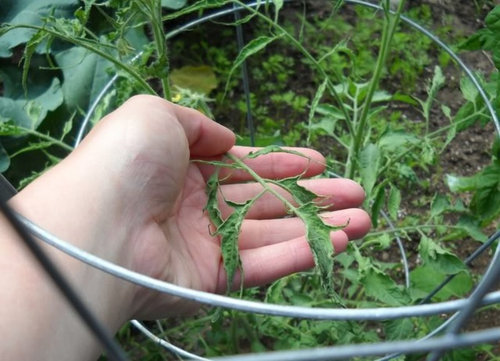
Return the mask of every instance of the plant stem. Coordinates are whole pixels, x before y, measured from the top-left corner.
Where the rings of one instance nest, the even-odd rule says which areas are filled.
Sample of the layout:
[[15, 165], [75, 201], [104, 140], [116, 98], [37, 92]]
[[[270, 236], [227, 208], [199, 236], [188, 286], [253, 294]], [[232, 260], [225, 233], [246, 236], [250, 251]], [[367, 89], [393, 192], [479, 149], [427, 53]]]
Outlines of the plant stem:
[[434, 228], [443, 227], [451, 229], [463, 230], [463, 227], [455, 225], [435, 224], [424, 224], [426, 225], [400, 227], [392, 229], [387, 229], [382, 231], [372, 232], [366, 234], [365, 238], [381, 235], [388, 233], [394, 233], [412, 231], [419, 231], [422, 229], [430, 228], [430, 229]]
[[48, 141], [54, 145], [56, 145], [68, 151], [69, 152], [73, 151], [73, 147], [57, 139], [45, 134], [32, 129], [27, 128], [20, 126], [16, 126], [16, 128], [17, 128], [28, 134], [33, 135], [41, 139]]
[[171, 99], [171, 91], [168, 77], [169, 75], [169, 62], [166, 43], [166, 37], [163, 26], [161, 1], [156, 0], [152, 3], [150, 16], [154, 39], [156, 46], [156, 51], [158, 59], [158, 63], [161, 68], [160, 75], [160, 80], [162, 87], [164, 98], [170, 101]]
[[153, 88], [146, 82], [140, 74], [131, 67], [117, 59], [112, 55], [102, 51], [86, 39], [76, 38], [63, 34], [55, 30], [40, 26], [22, 24], [10, 26], [9, 30], [18, 29], [16, 28], [30, 29], [39, 31], [43, 31], [62, 40], [66, 41], [75, 45], [80, 46], [98, 55], [114, 64], [118, 68], [129, 74], [135, 80], [136, 80], [147, 93], [155, 95], [157, 94]]
[[378, 86], [389, 50], [391, 41], [395, 31], [406, 0], [400, 0], [397, 10], [393, 15], [390, 14], [388, 9], [385, 17], [382, 38], [375, 69], [368, 87], [366, 98], [362, 108], [360, 117], [354, 133], [354, 137], [351, 142], [351, 151], [349, 152], [346, 169], [346, 178], [353, 178], [356, 170], [358, 157], [362, 142], [365, 137], [365, 133], [367, 126], [368, 117], [373, 96]]
[[297, 208], [288, 200], [284, 197], [278, 192], [270, 187], [263, 178], [258, 175], [255, 171], [248, 166], [240, 159], [236, 157], [230, 153], [226, 153], [226, 156], [237, 164], [237, 166], [249, 173], [258, 183], [262, 185], [264, 189], [268, 191], [281, 201], [281, 202], [293, 212], [295, 212]]

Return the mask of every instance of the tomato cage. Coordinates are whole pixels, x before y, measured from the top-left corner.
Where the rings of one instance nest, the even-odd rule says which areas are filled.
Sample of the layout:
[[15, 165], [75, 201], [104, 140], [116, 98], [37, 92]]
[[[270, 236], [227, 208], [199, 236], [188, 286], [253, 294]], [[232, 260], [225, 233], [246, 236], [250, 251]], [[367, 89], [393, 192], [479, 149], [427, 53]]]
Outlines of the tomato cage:
[[[212, 360], [228, 360], [239, 361], [259, 359], [268, 361], [287, 360], [301, 361], [306, 360], [342, 360], [357, 357], [380, 356], [379, 360], [390, 360], [402, 355], [421, 353], [429, 353], [429, 360], [438, 360], [447, 351], [479, 344], [496, 342], [500, 340], [500, 326], [473, 332], [461, 332], [462, 327], [470, 320], [473, 314], [479, 307], [500, 303], [500, 291], [488, 292], [498, 283], [500, 276], [500, 251], [496, 250], [485, 273], [472, 292], [467, 298], [435, 303], [428, 303], [435, 294], [453, 279], [453, 275], [448, 277], [417, 304], [399, 307], [367, 308], [348, 309], [340, 308], [317, 308], [263, 303], [228, 297], [185, 288], [145, 276], [104, 260], [75, 247], [47, 232], [19, 214], [10, 220], [17, 224], [20, 232], [27, 230], [34, 236], [67, 254], [97, 269], [122, 279], [153, 290], [211, 306], [271, 316], [279, 316], [303, 319], [324, 320], [372, 321], [376, 322], [434, 315], [452, 314], [442, 324], [420, 339], [392, 341], [368, 344], [358, 344], [285, 351], [278, 351], [210, 358]], [[481, 83], [471, 69], [461, 60], [455, 52], [435, 35], [409, 18], [401, 15], [401, 21], [430, 39], [450, 56], [473, 85], [482, 99], [498, 134], [500, 137], [500, 124], [490, 100]], [[208, 360], [178, 347], [157, 336], [136, 319], [131, 323], [146, 336], [173, 354], [187, 359]], [[234, 6], [201, 17], [185, 24], [167, 34], [167, 40], [195, 26], [224, 16], [233, 14], [237, 17], [245, 8]], [[91, 105], [80, 127], [75, 146], [77, 146], [85, 133], [95, 109], [112, 88], [119, 75], [115, 75], [106, 85]], [[463, 262], [468, 265], [481, 254], [490, 248], [500, 237], [500, 230], [497, 230], [468, 257]], [[394, 240], [401, 254], [402, 264], [404, 270], [406, 288], [410, 283], [410, 272], [403, 240], [395, 232]], [[255, 133], [249, 99], [248, 75], [243, 67], [243, 86], [246, 97], [248, 127], [253, 140]], [[120, 352], [100, 329], [98, 325], [90, 326], [102, 340], [107, 349], [108, 356], [123, 359]], [[346, 4], [363, 6], [375, 10], [384, 10], [379, 6], [362, 0], [345, 0]], [[242, 47], [241, 26], [237, 24], [237, 40], [240, 50]], [[387, 222], [389, 228], [394, 228], [386, 213], [381, 210], [381, 215]], [[245, 5], [254, 8], [261, 3], [256, 1]], [[140, 54], [130, 61], [138, 58]]]

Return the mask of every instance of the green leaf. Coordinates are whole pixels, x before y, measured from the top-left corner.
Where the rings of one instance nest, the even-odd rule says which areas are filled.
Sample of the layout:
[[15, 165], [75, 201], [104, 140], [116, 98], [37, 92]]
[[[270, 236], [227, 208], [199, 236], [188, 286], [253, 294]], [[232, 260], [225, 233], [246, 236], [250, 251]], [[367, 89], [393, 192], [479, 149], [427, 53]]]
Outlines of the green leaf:
[[0, 117], [7, 120], [11, 120], [16, 125], [32, 130], [36, 129], [45, 118], [48, 112], [56, 109], [62, 104], [63, 100], [62, 92], [58, 78], [54, 78], [50, 86], [42, 94], [37, 94], [29, 93], [27, 98], [12, 99], [3, 97], [0, 97]]
[[431, 205], [431, 218], [433, 218], [443, 213], [447, 210], [450, 209], [451, 205], [449, 200], [447, 196], [439, 194], [436, 194], [433, 199]]
[[483, 169], [480, 173], [476, 175], [477, 181], [480, 185], [475, 192], [471, 204], [471, 208], [473, 212], [484, 219], [492, 219], [500, 213], [500, 162], [497, 161]]
[[20, 134], [19, 130], [14, 126], [17, 124], [31, 124], [31, 120], [27, 113], [25, 112], [24, 107], [24, 102], [15, 100], [10, 98], [0, 97], [0, 116], [3, 120], [1, 130], [1, 135], [16, 135]]
[[[452, 350], [447, 353], [443, 356], [442, 361], [465, 361], [478, 360], [478, 356], [479, 356], [475, 348], [470, 348], [468, 349], [464, 349]], [[492, 361], [495, 359], [491, 359]]]
[[403, 318], [405, 319], [392, 320], [384, 322], [384, 328], [385, 334], [388, 340], [402, 340], [411, 338], [414, 334], [414, 326], [412, 320], [409, 318]]
[[500, 33], [500, 6], [497, 6], [486, 16], [485, 21], [486, 26], [491, 30], [497, 33]]
[[70, 111], [77, 109], [87, 109], [90, 103], [96, 98], [110, 78], [110, 74], [107, 70], [111, 67], [111, 63], [94, 53], [86, 49], [75, 46], [55, 54], [55, 59], [63, 73], [64, 80], [62, 86], [66, 105]]
[[429, 97], [434, 98], [437, 92], [444, 84], [446, 79], [440, 67], [436, 65], [434, 69], [434, 73], [429, 90]]
[[[412, 297], [416, 300], [424, 297], [445, 279], [446, 275], [436, 271], [436, 270], [428, 265], [424, 265], [416, 268], [410, 274]], [[443, 301], [448, 299], [451, 297], [462, 297], [468, 293], [473, 286], [473, 282], [472, 278], [468, 272], [460, 272], [442, 289], [434, 297], [436, 301]]]
[[372, 101], [372, 103], [382, 102], [386, 102], [392, 100], [392, 95], [386, 91], [376, 91], [373, 96]]
[[451, 120], [452, 118], [451, 113], [451, 109], [447, 105], [443, 104], [441, 105], [441, 109], [443, 113], [447, 118]]
[[[462, 228], [469, 236], [476, 240], [480, 242], [486, 242], [488, 238], [481, 230], [478, 224], [478, 220], [473, 219], [469, 216], [462, 216], [457, 223], [457, 226]], [[498, 209], [498, 202], [496, 206]]]
[[308, 146], [310, 144], [311, 132], [312, 127], [311, 127], [314, 116], [315, 113], [321, 99], [322, 98], [328, 82], [328, 78], [326, 78], [323, 82], [318, 88], [312, 101], [309, 113], [308, 120], [308, 129], [307, 142]]
[[388, 211], [390, 216], [393, 220], [397, 220], [398, 216], [398, 211], [400, 206], [401, 200], [401, 193], [398, 188], [394, 187], [396, 186], [391, 186], [388, 201]]
[[189, 89], [192, 91], [208, 95], [213, 90], [217, 87], [217, 80], [212, 67], [205, 65], [199, 66], [185, 66], [181, 68], [173, 70], [170, 75], [171, 85]]
[[287, 149], [277, 145], [270, 145], [255, 151], [249, 152], [246, 157], [246, 158], [253, 159], [259, 156], [260, 156], [272, 153], [287, 153], [307, 158], [304, 154], [298, 151], [296, 151], [292, 149]]
[[450, 175], [447, 179], [448, 185], [453, 192], [458, 192], [469, 191], [478, 189], [483, 188], [488, 188], [495, 187], [500, 181], [500, 164], [498, 165], [493, 164], [493, 165], [488, 166], [482, 171], [473, 176], [469, 177], [455, 177]]
[[430, 85], [427, 90], [428, 96], [425, 102], [421, 102], [425, 119], [429, 119], [431, 107], [434, 100], [438, 91], [444, 84], [446, 79], [445, 78], [440, 67], [436, 65], [434, 69], [434, 74]]
[[375, 238], [374, 241], [378, 243], [379, 244], [375, 246], [377, 250], [383, 250], [388, 248], [392, 245], [393, 241], [393, 240], [389, 234], [390, 233], [383, 233]]
[[420, 103], [414, 99], [416, 98], [414, 98], [408, 95], [399, 93], [395, 93], [392, 98], [393, 100], [403, 102], [411, 105], [416, 106]]
[[216, 229], [221, 225], [223, 221], [221, 213], [218, 207], [218, 200], [217, 196], [219, 184], [219, 172], [217, 167], [213, 175], [208, 179], [206, 187], [207, 199], [207, 203], [204, 210], [206, 210], [210, 218]]
[[231, 213], [229, 217], [224, 220], [219, 209], [217, 195], [219, 187], [219, 168], [215, 168], [217, 169], [207, 182], [206, 190], [207, 196], [207, 203], [205, 208], [215, 228], [214, 236], [220, 236], [221, 241], [221, 252], [223, 260], [223, 264], [227, 275], [227, 292], [231, 291], [235, 275], [238, 269], [241, 271], [241, 284], [243, 284], [243, 271], [241, 267], [241, 262], [239, 254], [238, 240], [242, 223], [247, 213], [253, 204], [263, 193], [261, 193], [254, 198], [242, 203], [236, 203], [225, 200], [225, 203], [233, 209], [233, 213]]
[[384, 187], [380, 187], [377, 192], [374, 200], [372, 205], [371, 214], [371, 220], [374, 227], [378, 227], [378, 220], [380, 213], [381, 210], [384, 203], [385, 192]]
[[419, 142], [419, 139], [415, 135], [403, 132], [404, 131], [390, 131], [383, 134], [377, 144], [381, 150], [392, 152], [398, 152], [405, 148], [409, 144], [414, 144]]
[[0, 144], [0, 173], [1, 173], [5, 171], [9, 168], [10, 164], [10, 159], [6, 151], [1, 143]]
[[486, 42], [495, 41], [494, 37], [490, 29], [481, 29], [475, 33], [468, 38], [464, 41], [459, 44], [459, 49], [464, 50], [481, 50]]
[[221, 236], [221, 250], [224, 266], [227, 276], [227, 291], [231, 291], [236, 272], [239, 268], [241, 275], [241, 284], [243, 284], [243, 270], [241, 267], [241, 259], [240, 259], [238, 242], [241, 226], [244, 219], [247, 213], [257, 198], [257, 197], [242, 203], [238, 203], [226, 201], [227, 204], [233, 209], [233, 213], [217, 227], [215, 234]]
[[[2, 0], [0, 3], [0, 24], [6, 23], [16, 25], [22, 24], [27, 25], [42, 25], [44, 17], [52, 14], [56, 17], [72, 17], [74, 12], [79, 4], [79, 0], [39, 0], [35, 1], [29, 0]], [[35, 31], [30, 29], [22, 29], [18, 28], [12, 30], [0, 37], [0, 57], [10, 57], [12, 53], [11, 49], [21, 44], [25, 43], [31, 38]]]
[[61, 142], [63, 140], [66, 135], [68, 135], [71, 130], [73, 126], [73, 117], [67, 121], [65, 122], [62, 130], [62, 134], [60, 138]]
[[330, 118], [332, 118], [336, 120], [345, 119], [345, 116], [340, 109], [332, 105], [328, 104], [319, 104], [316, 109], [316, 112], [319, 114], [324, 115]]
[[452, 192], [460, 192], [467, 191], [475, 189], [477, 184], [476, 180], [472, 177], [458, 177], [454, 175], [448, 174], [447, 173], [445, 180], [448, 187]]
[[464, 98], [469, 101], [471, 102], [475, 102], [478, 94], [478, 90], [474, 85], [468, 76], [465, 76], [461, 78], [460, 83], [460, 89]]
[[320, 121], [313, 123], [309, 126], [307, 128], [308, 131], [322, 131], [326, 133], [327, 135], [331, 135], [334, 134], [335, 124], [336, 126], [337, 121], [336, 119], [328, 118], [322, 118]]
[[278, 22], [278, 18], [279, 12], [283, 6], [284, 0], [272, 0], [273, 4], [274, 4], [275, 10], [274, 22], [276, 23]]
[[27, 43], [24, 49], [23, 58], [22, 86], [26, 94], [27, 92], [27, 84], [28, 74], [31, 62], [32, 57], [37, 47], [48, 37], [47, 33], [41, 31], [37, 31], [30, 39]]
[[228, 75], [228, 79], [227, 79], [224, 93], [227, 93], [228, 88], [231, 77], [235, 70], [249, 57], [264, 49], [268, 45], [275, 40], [279, 38], [279, 36], [267, 37], [269, 36], [260, 36], [253, 39], [245, 45], [236, 58], [233, 63]]
[[436, 243], [426, 236], [422, 235], [419, 246], [419, 253], [425, 263], [441, 273], [448, 274], [454, 274], [466, 270], [464, 263], [454, 254]]
[[446, 182], [451, 191], [456, 192], [474, 191], [474, 194], [470, 205], [472, 212], [482, 219], [492, 219], [500, 213], [500, 163], [496, 162], [486, 167], [480, 172], [470, 177], [458, 177], [451, 175], [446, 175]]
[[185, 0], [161, 0], [161, 3], [162, 7], [175, 10], [178, 9], [179, 9], [185, 6], [187, 1]]
[[360, 282], [364, 287], [365, 292], [368, 296], [380, 301], [387, 305], [394, 306], [399, 306], [408, 304], [410, 300], [408, 295], [403, 288], [395, 283], [390, 277], [372, 266], [367, 270], [366, 270], [360, 280]]
[[364, 189], [368, 197], [369, 197], [377, 179], [377, 176], [380, 165], [380, 152], [378, 147], [374, 144], [370, 143], [360, 152], [359, 160], [360, 168], [361, 182]]
[[292, 211], [304, 222], [306, 233], [306, 238], [311, 248], [316, 265], [319, 269], [322, 283], [326, 290], [334, 299], [338, 303], [343, 303], [334, 290], [333, 285], [333, 260], [334, 248], [330, 236], [331, 232], [343, 227], [336, 227], [325, 224], [319, 215], [318, 208], [314, 203], [317, 195], [296, 183], [300, 177], [294, 177], [281, 180], [278, 184], [285, 188], [293, 197], [299, 206]]

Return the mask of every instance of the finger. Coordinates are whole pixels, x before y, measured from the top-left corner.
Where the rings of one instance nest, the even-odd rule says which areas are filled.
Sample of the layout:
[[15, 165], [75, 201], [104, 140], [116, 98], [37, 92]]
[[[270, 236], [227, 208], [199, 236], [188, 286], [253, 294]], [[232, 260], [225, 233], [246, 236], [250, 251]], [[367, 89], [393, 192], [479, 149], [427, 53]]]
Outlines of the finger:
[[[242, 225], [239, 241], [239, 245], [240, 249], [252, 249], [286, 241], [292, 239], [305, 236], [305, 229], [304, 222], [300, 219], [296, 217], [290, 218], [258, 220], [253, 219], [245, 220]], [[345, 226], [341, 229], [347, 236], [349, 240], [362, 238], [369, 230], [371, 226], [370, 216], [364, 210], [357, 208], [352, 208], [339, 211], [324, 213], [320, 215], [325, 223], [334, 226]]]
[[[297, 176], [302, 174], [305, 178], [320, 174], [324, 170], [326, 161], [322, 155], [317, 151], [307, 148], [285, 148], [299, 153], [301, 155], [282, 152], [274, 152], [253, 158], [247, 158], [249, 153], [257, 151], [262, 148], [235, 146], [230, 151], [231, 154], [240, 159], [261, 177], [272, 179], [276, 179]], [[253, 180], [253, 177], [247, 172], [243, 170], [225, 168], [221, 168], [219, 172], [221, 180], [226, 183]], [[215, 166], [200, 164], [199, 168], [206, 180], [215, 170]]]
[[[299, 181], [299, 184], [318, 195], [317, 203], [326, 209], [337, 210], [341, 209], [358, 207], [364, 200], [364, 191], [358, 183], [348, 179], [331, 179], [325, 178]], [[232, 210], [223, 200], [224, 199], [235, 202], [242, 203], [258, 195], [263, 189], [261, 185], [257, 183], [248, 183], [246, 184], [228, 184], [221, 187], [221, 195], [219, 201], [219, 208], [224, 218], [231, 214]], [[272, 194], [267, 192], [257, 200], [247, 214], [247, 218], [252, 219], [262, 219], [280, 217], [287, 214], [288, 210], [284, 204]], [[278, 186], [272, 185], [269, 186], [290, 202], [295, 205], [293, 198], [289, 193]]]
[[[312, 268], [314, 265], [313, 257], [309, 246], [304, 237], [299, 237], [288, 241], [269, 245], [264, 247], [242, 250], [240, 255], [244, 272], [244, 287], [252, 287], [266, 284], [284, 276]], [[345, 250], [348, 240], [347, 235], [342, 231], [337, 231], [331, 233], [331, 238], [335, 249], [339, 251]], [[226, 281], [225, 272], [221, 270], [221, 277], [219, 277], [218, 292], [224, 292], [226, 288]], [[232, 286], [236, 289], [241, 285], [238, 272]]]
[[220, 155], [225, 153], [231, 149], [235, 143], [235, 136], [232, 131], [212, 120], [196, 110], [169, 103], [176, 115], [178, 120], [184, 129], [188, 140], [191, 154], [192, 157], [202, 156], [206, 157]]
[[360, 239], [368, 233], [372, 226], [369, 214], [365, 211], [359, 208], [352, 208], [339, 211], [323, 213], [321, 216], [326, 223], [336, 226], [347, 225], [341, 229], [345, 232], [350, 240]]

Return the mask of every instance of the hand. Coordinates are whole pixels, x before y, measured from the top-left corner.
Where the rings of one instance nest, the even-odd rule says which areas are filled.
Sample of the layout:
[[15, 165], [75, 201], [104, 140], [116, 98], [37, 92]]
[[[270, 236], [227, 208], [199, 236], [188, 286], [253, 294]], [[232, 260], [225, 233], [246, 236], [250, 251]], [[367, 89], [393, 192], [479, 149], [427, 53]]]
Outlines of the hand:
[[[113, 177], [122, 180], [113, 187], [118, 207], [107, 204], [108, 214], [121, 212], [120, 227], [128, 228], [129, 239], [126, 244], [132, 256], [128, 266], [139, 272], [184, 286], [211, 292], [224, 292], [226, 285], [225, 273], [222, 266], [219, 240], [209, 234], [210, 221], [203, 210], [207, 201], [205, 192], [206, 182], [214, 168], [190, 162], [189, 159], [219, 157], [228, 150], [240, 158], [247, 154], [252, 148], [233, 147], [234, 137], [231, 132], [194, 111], [176, 106], [153, 97], [137, 97], [109, 116], [88, 140], [86, 148], [95, 157], [113, 155], [112, 164], [120, 164]], [[305, 239], [302, 222], [295, 218], [280, 218], [286, 214], [283, 205], [270, 194], [256, 203], [243, 226], [240, 241], [242, 263], [245, 271], [245, 286], [264, 284], [287, 274], [309, 268], [313, 265], [310, 251]], [[326, 198], [323, 202], [335, 209], [344, 210], [326, 214], [326, 220], [335, 224], [342, 224], [349, 220], [349, 225], [345, 230], [332, 233], [335, 250], [343, 250], [349, 238], [357, 238], [367, 231], [370, 223], [365, 211], [350, 208], [361, 204], [365, 193], [357, 184], [348, 180], [324, 179], [305, 182], [308, 188]], [[324, 170], [324, 158], [313, 150], [301, 149], [311, 160], [285, 153], [260, 157], [248, 163], [263, 177], [279, 178], [297, 175], [305, 171], [305, 177], [316, 175]], [[170, 299], [141, 289], [136, 317], [157, 317], [169, 312], [178, 313], [187, 302], [178, 302], [172, 307]], [[226, 184], [222, 186], [222, 192], [228, 200], [243, 201], [259, 193], [260, 185], [240, 182], [251, 180], [247, 174], [239, 172], [228, 178], [223, 174]], [[110, 148], [128, 150], [116, 159], [116, 151], [104, 151], [96, 147], [96, 137]]]
[[[71, 155], [20, 193], [13, 202], [19, 211], [58, 236], [88, 251], [138, 272], [183, 286], [210, 292], [225, 292], [226, 282], [218, 239], [209, 233], [210, 221], [204, 209], [207, 199], [205, 191], [206, 183], [214, 168], [189, 159], [220, 159], [228, 151], [241, 158], [253, 148], [234, 147], [234, 136], [232, 132], [195, 111], [172, 104], [153, 96], [137, 96], [103, 119]], [[286, 213], [284, 206], [269, 193], [256, 202], [244, 222], [239, 243], [246, 286], [265, 284], [282, 276], [313, 267], [312, 256], [305, 238], [302, 222], [295, 218], [282, 218]], [[110, 277], [50, 250], [75, 283], [85, 290], [89, 301], [114, 329], [130, 318], [155, 318], [192, 311], [193, 304]], [[349, 239], [362, 237], [371, 225], [366, 212], [356, 208], [363, 202], [364, 193], [359, 185], [347, 179], [315, 179], [302, 181], [304, 186], [321, 196], [321, 202], [331, 210], [323, 215], [325, 222], [338, 225], [349, 223], [343, 230], [332, 232], [331, 238], [336, 251], [343, 251]], [[279, 178], [303, 174], [308, 178], [324, 171], [324, 157], [311, 149], [298, 149], [310, 159], [286, 153], [275, 153], [244, 161], [262, 177]], [[222, 173], [223, 184], [221, 191], [228, 200], [245, 201], [260, 192], [260, 186], [250, 181], [248, 174], [238, 171], [230, 175]], [[221, 202], [220, 206], [226, 217], [229, 211]]]

